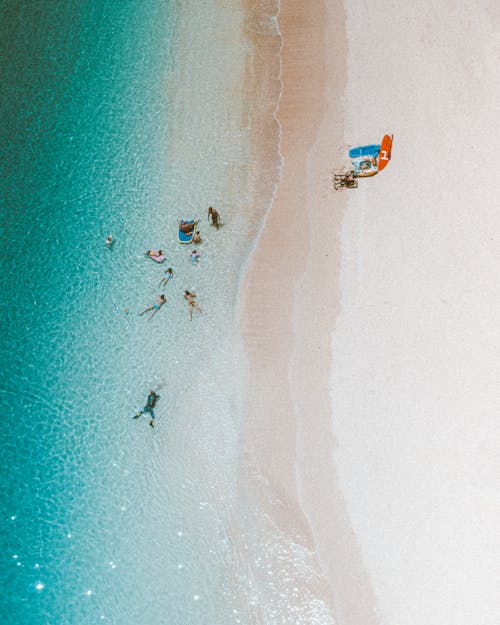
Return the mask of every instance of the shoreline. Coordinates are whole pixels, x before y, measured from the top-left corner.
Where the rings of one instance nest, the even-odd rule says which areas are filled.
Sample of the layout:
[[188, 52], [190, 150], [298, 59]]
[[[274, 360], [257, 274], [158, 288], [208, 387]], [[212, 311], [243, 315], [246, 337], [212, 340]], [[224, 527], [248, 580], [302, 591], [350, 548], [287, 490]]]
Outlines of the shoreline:
[[330, 338], [340, 306], [338, 280], [340, 260], [339, 243], [343, 204], [342, 194], [335, 194], [331, 185], [331, 167], [343, 154], [343, 121], [342, 97], [346, 82], [346, 40], [342, 24], [337, 24], [344, 11], [341, 1], [329, 8], [323, 3], [312, 13], [298, 0], [282, 2], [277, 18], [281, 40], [281, 93], [276, 116], [280, 127], [282, 168], [272, 203], [256, 245], [247, 263], [241, 285], [240, 324], [244, 352], [249, 364], [243, 452], [242, 483], [244, 492], [282, 534], [308, 551], [316, 576], [309, 589], [329, 606], [329, 612], [343, 625], [358, 623], [378, 624], [370, 583], [363, 567], [341, 494], [334, 487], [336, 471], [333, 462], [334, 439], [331, 425], [330, 374], [331, 367]]

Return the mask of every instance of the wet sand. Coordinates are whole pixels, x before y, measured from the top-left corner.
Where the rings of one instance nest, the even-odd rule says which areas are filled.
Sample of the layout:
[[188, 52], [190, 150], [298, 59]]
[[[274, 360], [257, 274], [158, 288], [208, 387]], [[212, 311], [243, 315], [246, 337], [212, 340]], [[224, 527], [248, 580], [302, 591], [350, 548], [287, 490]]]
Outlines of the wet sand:
[[331, 428], [330, 383], [331, 358], [330, 335], [339, 311], [339, 235], [344, 207], [343, 195], [334, 192], [331, 182], [331, 168], [344, 153], [342, 96], [345, 85], [346, 44], [341, 3], [317, 4], [314, 9], [299, 0], [282, 2], [278, 20], [282, 39], [281, 62], [282, 91], [277, 116], [281, 132], [282, 170], [272, 206], [256, 248], [250, 260], [242, 285], [241, 328], [249, 363], [249, 395], [246, 402], [244, 482], [248, 490], [280, 531], [313, 553], [317, 575], [315, 589], [341, 624], [377, 623], [370, 583], [364, 571], [342, 497], [336, 486], [336, 471], [331, 457], [335, 440]]

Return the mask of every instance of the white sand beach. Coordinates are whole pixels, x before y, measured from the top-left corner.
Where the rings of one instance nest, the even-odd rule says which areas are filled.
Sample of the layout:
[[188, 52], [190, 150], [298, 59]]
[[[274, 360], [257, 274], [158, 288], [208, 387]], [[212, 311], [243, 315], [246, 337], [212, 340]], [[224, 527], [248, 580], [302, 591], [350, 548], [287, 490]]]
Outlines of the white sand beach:
[[[384, 623], [403, 625], [425, 624], [494, 625], [500, 621], [500, 596], [497, 589], [500, 576], [500, 463], [498, 419], [500, 412], [500, 343], [498, 275], [500, 271], [498, 198], [500, 185], [489, 164], [498, 142], [495, 119], [499, 109], [500, 7], [495, 1], [466, 4], [413, 2], [395, 9], [392, 2], [346, 4], [349, 47], [345, 140], [351, 144], [367, 143], [386, 132], [395, 133], [392, 163], [379, 176], [361, 182], [358, 191], [349, 194], [342, 231], [341, 309], [332, 340], [333, 369], [332, 380], [333, 427], [338, 444], [334, 454], [340, 485]], [[390, 45], [381, 64], [373, 53], [386, 32], [390, 33]]]
[[[498, 294], [500, 220], [498, 216], [498, 179], [493, 166], [498, 134], [496, 122], [500, 92], [500, 7], [491, 0], [461, 7], [449, 2], [395, 4], [390, 0], [319, 4], [312, 10], [296, 0], [283, 0], [278, 20], [283, 39], [282, 58], [283, 93], [277, 115], [282, 134], [283, 169], [271, 211], [243, 281], [241, 325], [250, 367], [245, 439], [246, 467], [262, 478], [254, 491], [261, 506], [284, 532], [315, 554], [322, 596], [329, 605], [336, 625], [499, 625], [500, 531], [500, 438], [496, 422], [500, 412]], [[361, 180], [357, 190], [334, 192], [330, 181], [331, 169], [349, 165], [347, 153], [350, 146], [379, 142], [385, 133], [394, 133], [393, 161], [375, 178]]]

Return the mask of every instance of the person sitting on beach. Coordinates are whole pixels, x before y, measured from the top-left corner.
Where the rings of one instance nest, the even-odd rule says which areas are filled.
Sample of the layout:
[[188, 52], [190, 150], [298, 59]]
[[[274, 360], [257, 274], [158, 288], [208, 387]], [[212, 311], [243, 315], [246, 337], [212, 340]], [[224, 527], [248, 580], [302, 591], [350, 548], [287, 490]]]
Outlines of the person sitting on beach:
[[185, 290], [184, 293], [184, 298], [188, 302], [189, 308], [190, 319], [192, 320], [193, 310], [195, 307], [200, 313], [204, 312], [202, 310], [196, 302], [195, 300], [196, 296], [196, 294], [192, 292]]
[[199, 230], [198, 232], [197, 230], [193, 236], [192, 242], [196, 244], [201, 243], [201, 238]]
[[158, 311], [163, 305], [166, 301], [165, 295], [161, 294], [153, 305], [147, 308], [138, 315], [142, 316], [145, 312], [153, 311], [150, 318], [152, 318]]
[[142, 410], [135, 414], [133, 418], [136, 419], [140, 417], [141, 415], [146, 413], [150, 415], [149, 425], [154, 428], [154, 421], [155, 417], [154, 410], [156, 404], [160, 397], [154, 390], [150, 390], [147, 400], [146, 404]]
[[169, 266], [164, 272], [165, 275], [160, 282], [159, 286], [165, 286], [169, 280], [173, 277], [173, 269]]
[[191, 223], [187, 223], [183, 220], [181, 220], [179, 225], [179, 229], [185, 234], [191, 234], [194, 230], [197, 222]]
[[219, 220], [219, 215], [217, 211], [212, 207], [208, 207], [208, 220], [210, 221], [211, 218], [211, 225], [212, 225], [217, 229], [219, 229], [220, 225]]
[[192, 264], [196, 264], [199, 262], [200, 254], [197, 250], [193, 250], [190, 255]]

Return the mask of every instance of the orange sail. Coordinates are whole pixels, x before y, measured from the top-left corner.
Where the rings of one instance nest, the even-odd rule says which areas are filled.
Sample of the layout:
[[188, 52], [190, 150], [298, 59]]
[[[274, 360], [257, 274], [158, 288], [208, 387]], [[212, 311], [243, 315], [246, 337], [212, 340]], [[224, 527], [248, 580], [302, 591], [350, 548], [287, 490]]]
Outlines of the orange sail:
[[391, 157], [391, 151], [392, 147], [393, 135], [384, 135], [383, 139], [382, 139], [380, 152], [378, 158], [378, 171], [382, 171], [387, 165]]

